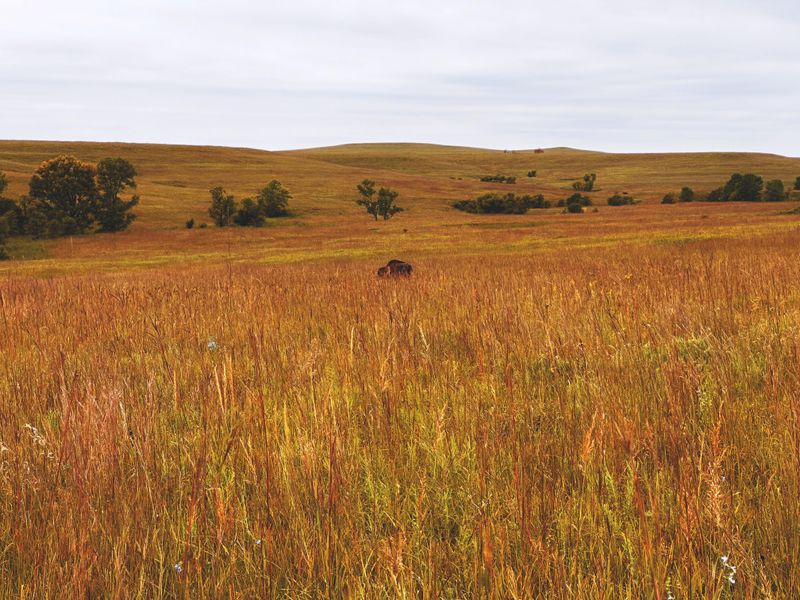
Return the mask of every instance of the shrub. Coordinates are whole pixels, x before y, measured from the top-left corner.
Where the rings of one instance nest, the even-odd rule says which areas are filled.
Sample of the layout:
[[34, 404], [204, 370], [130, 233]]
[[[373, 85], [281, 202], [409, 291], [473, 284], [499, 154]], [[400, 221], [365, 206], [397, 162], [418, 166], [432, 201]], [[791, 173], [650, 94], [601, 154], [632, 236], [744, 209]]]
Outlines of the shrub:
[[505, 194], [487, 193], [473, 200], [462, 200], [453, 204], [454, 208], [467, 212], [479, 214], [523, 214], [532, 209], [550, 208], [550, 203], [541, 195], [532, 196], [528, 195], [518, 196], [512, 193]]
[[706, 200], [710, 202], [719, 202], [725, 200], [725, 196], [724, 189], [720, 187], [713, 190], [706, 195]]
[[679, 197], [680, 202], [693, 202], [695, 199], [695, 192], [690, 187], [684, 186], [681, 190]]
[[567, 204], [566, 211], [571, 214], [582, 213], [583, 211], [583, 205], [577, 202], [572, 202]]
[[768, 181], [767, 183], [764, 197], [765, 201], [772, 202], [785, 201], [788, 197], [783, 181], [779, 179]]
[[259, 227], [264, 225], [265, 219], [262, 208], [259, 203], [250, 198], [246, 198], [241, 201], [241, 204], [234, 218], [235, 225], [246, 226]]
[[526, 177], [533, 178], [537, 177], [537, 171], [535, 170], [529, 170]]
[[485, 182], [491, 182], [509, 184], [516, 184], [516, 176], [492, 175], [494, 176], [484, 176], [480, 178], [480, 181]]
[[583, 180], [574, 182], [572, 186], [574, 190], [579, 191], [583, 191], [590, 192], [594, 190], [595, 185], [597, 177], [596, 173], [584, 174]]
[[576, 193], [565, 199], [559, 200], [558, 205], [560, 207], [569, 206], [569, 204], [577, 204], [584, 207], [592, 205], [591, 199], [578, 193]]
[[195, 223], [194, 219], [192, 217], [185, 222], [185, 225], [186, 229], [191, 229], [194, 227]]
[[674, 193], [670, 192], [664, 196], [661, 202], [661, 204], [675, 204], [676, 202], [676, 196]]
[[626, 192], [621, 193], [623, 194], [616, 193], [607, 200], [609, 206], [618, 206], [638, 204], [638, 201]]
[[794, 190], [800, 190], [800, 176], [798, 176], [795, 181], [794, 186]]

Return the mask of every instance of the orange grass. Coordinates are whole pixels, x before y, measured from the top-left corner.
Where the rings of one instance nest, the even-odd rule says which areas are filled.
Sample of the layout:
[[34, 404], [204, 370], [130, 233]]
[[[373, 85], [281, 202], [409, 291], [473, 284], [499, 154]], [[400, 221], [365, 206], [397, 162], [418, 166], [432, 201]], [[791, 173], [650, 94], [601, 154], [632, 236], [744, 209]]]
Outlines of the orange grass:
[[[800, 173], [799, 160], [758, 154], [622, 155], [555, 150], [540, 155], [430, 146], [376, 145], [275, 153], [238, 149], [0, 141], [0, 170], [11, 175], [10, 195], [21, 194], [38, 161], [66, 151], [90, 160], [121, 154], [140, 168], [140, 218], [129, 232], [41, 242], [15, 239], [10, 252], [20, 259], [0, 263], [0, 597], [61, 598], [319, 598], [786, 598], [800, 596], [800, 313], [799, 216], [783, 214], [795, 204], [658, 205], [661, 195], [688, 183], [700, 191], [721, 184], [732, 171], [753, 171], [790, 182]], [[185, 218], [206, 220], [207, 188], [220, 184], [242, 197], [276, 176], [293, 191], [293, 216], [261, 229], [182, 229]], [[544, 193], [557, 200], [583, 172], [599, 173], [598, 211], [568, 216], [555, 209], [501, 217], [468, 215], [449, 209], [450, 201], [488, 190]], [[366, 176], [399, 189], [405, 211], [387, 223], [370, 221], [353, 203], [353, 185]], [[389, 258], [410, 259], [416, 269], [410, 281], [377, 281], [373, 271]], [[617, 188], [644, 198], [640, 206], [610, 208], [602, 204]], [[484, 186], [476, 177], [496, 173], [519, 176], [518, 186]], [[535, 181], [522, 179], [529, 168], [541, 173]]]
[[[800, 418], [795, 401], [800, 393], [800, 267], [794, 257], [800, 234], [632, 247], [622, 243], [588, 253], [547, 252], [536, 255], [420, 259], [411, 281], [377, 281], [359, 260], [299, 265], [166, 268], [145, 273], [73, 276], [52, 280], [10, 278], [0, 283], [0, 516], [0, 594], [4, 597], [468, 597], [659, 598], [790, 597], [800, 592], [800, 504]], [[720, 559], [725, 554], [738, 569], [732, 587]]]

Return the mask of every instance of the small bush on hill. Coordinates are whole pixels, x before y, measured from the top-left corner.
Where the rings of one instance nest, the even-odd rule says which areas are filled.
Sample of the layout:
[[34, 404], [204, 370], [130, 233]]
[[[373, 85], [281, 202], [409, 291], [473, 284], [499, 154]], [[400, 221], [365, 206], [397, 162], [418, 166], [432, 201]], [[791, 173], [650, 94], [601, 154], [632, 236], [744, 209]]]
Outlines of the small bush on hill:
[[535, 170], [529, 170], [526, 177], [533, 178], [537, 177], [537, 171]]
[[798, 176], [795, 181], [794, 186], [794, 190], [800, 190], [800, 176]]
[[234, 224], [241, 226], [259, 227], [264, 225], [265, 219], [261, 206], [251, 198], [246, 198], [241, 201], [241, 204], [234, 218]]
[[574, 182], [572, 186], [574, 190], [581, 191], [590, 192], [594, 190], [595, 185], [597, 176], [594, 172], [590, 174], [585, 174], [582, 180]]
[[618, 206], [638, 204], [640, 202], [631, 196], [626, 192], [621, 193], [623, 194], [616, 193], [607, 200], [609, 206]]
[[194, 219], [192, 218], [191, 218], [185, 222], [185, 225], [186, 229], [191, 229], [194, 227], [195, 223]]
[[567, 198], [559, 200], [557, 207], [567, 207], [571, 204], [577, 204], [580, 206], [584, 207], [592, 205], [591, 199], [578, 193], [576, 193]]
[[679, 197], [680, 202], [693, 202], [695, 199], [695, 193], [691, 187], [684, 186], [681, 190]]
[[484, 176], [480, 178], [480, 181], [485, 182], [491, 182], [509, 184], [516, 184], [516, 176], [492, 175], [490, 176]]
[[770, 202], [777, 202], [786, 200], [788, 197], [784, 184], [782, 180], [777, 179], [767, 182], [764, 196], [764, 200]]
[[661, 202], [661, 204], [675, 204], [677, 201], [676, 196], [674, 193], [670, 192], [664, 196]]
[[583, 211], [583, 206], [577, 202], [573, 202], [568, 204], [567, 203], [566, 212], [573, 214], [582, 213]]

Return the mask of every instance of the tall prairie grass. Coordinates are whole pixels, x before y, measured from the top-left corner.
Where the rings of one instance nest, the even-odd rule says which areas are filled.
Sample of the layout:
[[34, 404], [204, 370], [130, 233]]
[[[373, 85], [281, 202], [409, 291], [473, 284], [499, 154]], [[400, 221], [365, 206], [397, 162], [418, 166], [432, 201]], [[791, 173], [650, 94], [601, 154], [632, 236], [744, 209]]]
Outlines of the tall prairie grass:
[[359, 261], [270, 267], [235, 266], [0, 281], [0, 597], [210, 598], [214, 597], [517, 598], [785, 598], [800, 595], [800, 263], [795, 259], [800, 235], [793, 233], [765, 238], [602, 248], [583, 254], [566, 249], [537, 255], [418, 260], [411, 280], [377, 281], [372, 266]]

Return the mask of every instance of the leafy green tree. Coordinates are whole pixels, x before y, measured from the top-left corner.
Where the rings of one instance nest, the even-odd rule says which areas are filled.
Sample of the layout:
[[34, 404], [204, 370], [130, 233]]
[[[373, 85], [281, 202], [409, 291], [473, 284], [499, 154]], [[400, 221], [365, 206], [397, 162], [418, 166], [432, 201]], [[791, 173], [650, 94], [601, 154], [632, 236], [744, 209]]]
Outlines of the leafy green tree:
[[369, 214], [373, 215], [373, 216], [376, 221], [378, 217], [377, 206], [377, 202], [374, 198], [376, 193], [374, 180], [364, 179], [361, 183], [357, 184], [356, 188], [359, 194], [359, 198], [355, 201], [359, 206], [364, 206]]
[[766, 201], [775, 202], [783, 201], [787, 199], [787, 193], [783, 181], [778, 179], [767, 182], [764, 198]]
[[259, 227], [264, 225], [265, 218], [261, 207], [257, 202], [250, 198], [246, 198], [241, 201], [241, 205], [234, 218], [234, 222], [240, 226], [246, 226]]
[[98, 223], [100, 232], [116, 232], [125, 230], [137, 216], [129, 211], [139, 203], [139, 196], [135, 195], [127, 200], [122, 200], [119, 195], [129, 189], [136, 189], [135, 179], [137, 172], [130, 162], [122, 158], [107, 158], [100, 161], [97, 166], [97, 178], [99, 197], [95, 214]]
[[236, 202], [233, 195], [228, 195], [223, 188], [218, 186], [210, 190], [211, 200], [211, 205], [208, 211], [210, 217], [218, 227], [225, 227], [230, 225], [236, 212]]
[[291, 198], [289, 191], [284, 188], [278, 180], [272, 180], [266, 187], [259, 191], [258, 196], [258, 205], [263, 216], [269, 218], [280, 217], [288, 215], [288, 203]]
[[713, 190], [706, 195], [706, 200], [710, 202], [720, 202], [725, 200], [725, 193], [724, 188], [720, 187]]
[[403, 211], [403, 209], [396, 205], [396, 200], [399, 195], [397, 191], [382, 187], [378, 192], [377, 208], [377, 212], [384, 220], [388, 220], [397, 213]]
[[743, 174], [735, 173], [729, 180], [723, 188], [723, 200], [728, 201], [760, 201], [763, 187], [763, 181], [762, 177], [752, 174]]
[[67, 235], [84, 232], [92, 225], [97, 205], [98, 190], [95, 177], [97, 172], [95, 166], [71, 156], [60, 156], [53, 159], [43, 162], [31, 178], [29, 185], [30, 195], [51, 225], [50, 230], [60, 235]]
[[680, 202], [693, 202], [695, 199], [695, 193], [692, 188], [688, 187], [689, 186], [684, 186], [681, 190], [679, 197]]
[[379, 216], [386, 220], [390, 219], [393, 215], [404, 210], [396, 205], [396, 200], [399, 195], [399, 193], [389, 188], [381, 188], [376, 193], [375, 188], [375, 182], [365, 178], [361, 183], [356, 186], [360, 196], [356, 201], [357, 204], [365, 207], [366, 210], [376, 221]]

